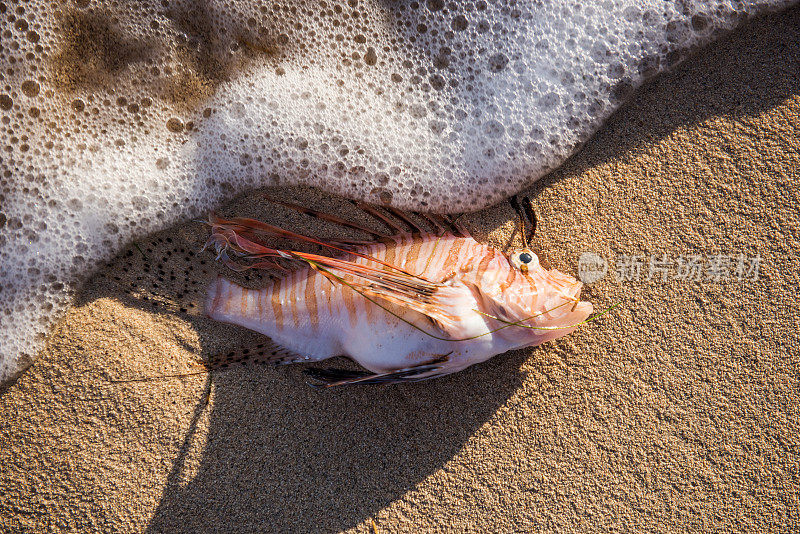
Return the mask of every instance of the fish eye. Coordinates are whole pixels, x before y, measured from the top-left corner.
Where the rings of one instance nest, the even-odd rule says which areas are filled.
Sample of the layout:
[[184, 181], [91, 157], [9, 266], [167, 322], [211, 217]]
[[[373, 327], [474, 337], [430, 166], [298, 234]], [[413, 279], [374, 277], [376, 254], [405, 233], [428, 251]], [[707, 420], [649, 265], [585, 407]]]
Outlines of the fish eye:
[[538, 257], [530, 249], [514, 250], [509, 256], [509, 261], [512, 266], [524, 273], [528, 273], [530, 268], [536, 268], [539, 264]]

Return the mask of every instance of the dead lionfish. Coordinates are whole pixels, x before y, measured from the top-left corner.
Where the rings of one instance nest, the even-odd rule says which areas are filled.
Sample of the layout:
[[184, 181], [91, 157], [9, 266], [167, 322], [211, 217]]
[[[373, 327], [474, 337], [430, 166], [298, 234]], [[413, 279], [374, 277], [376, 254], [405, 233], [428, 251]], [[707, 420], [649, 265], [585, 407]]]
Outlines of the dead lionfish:
[[[283, 269], [285, 273], [266, 288], [251, 291], [219, 276], [209, 287], [205, 313], [216, 320], [239, 325], [266, 335], [273, 341], [256, 349], [229, 353], [221, 362], [252, 358], [273, 363], [315, 362], [344, 354], [371, 373], [333, 369], [307, 369], [320, 386], [418, 381], [453, 373], [507, 351], [532, 346], [569, 334], [592, 314], [592, 304], [578, 300], [582, 284], [570, 276], [541, 267], [538, 257], [528, 247], [507, 255], [475, 241], [464, 228], [447, 217], [423, 216], [437, 231], [424, 231], [412, 218], [397, 210], [359, 206], [394, 231], [388, 236], [324, 213], [283, 202], [273, 201], [285, 206], [372, 235], [373, 241], [327, 241], [296, 233], [248, 218], [225, 219], [212, 215], [209, 221], [213, 231], [209, 241], [228, 265], [237, 270], [252, 268]], [[269, 247], [264, 239], [277, 237], [320, 245], [333, 252], [330, 256]], [[287, 271], [274, 260], [288, 260], [295, 267]], [[407, 231], [385, 213], [390, 213], [412, 229]], [[525, 211], [536, 226], [529, 200]], [[515, 199], [512, 203], [524, 224], [524, 217]]]

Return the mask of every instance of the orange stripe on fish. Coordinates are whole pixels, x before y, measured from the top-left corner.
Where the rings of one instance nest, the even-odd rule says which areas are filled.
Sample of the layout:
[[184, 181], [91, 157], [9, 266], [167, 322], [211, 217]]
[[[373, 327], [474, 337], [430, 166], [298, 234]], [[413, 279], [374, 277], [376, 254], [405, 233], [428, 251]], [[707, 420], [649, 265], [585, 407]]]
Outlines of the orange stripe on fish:
[[312, 275], [310, 271], [306, 279], [305, 290], [305, 301], [308, 312], [309, 319], [312, 329], [316, 331], [319, 324], [319, 320], [317, 302], [317, 298], [314, 285], [314, 282], [317, 277]]
[[241, 290], [241, 312], [242, 316], [247, 316], [248, 304], [248, 296], [249, 290], [243, 287]]
[[505, 279], [500, 285], [500, 291], [503, 292], [507, 289], [512, 286], [516, 277], [517, 269], [510, 269], [507, 274]]
[[330, 320], [334, 312], [333, 308], [332, 299], [333, 286], [331, 286], [328, 280], [320, 276], [316, 276], [313, 278], [317, 281], [315, 286], [318, 294], [322, 295], [328, 315], [326, 319]]
[[490, 263], [494, 258], [494, 252], [489, 251], [484, 254], [478, 265], [476, 276], [477, 281], [481, 281], [486, 272], [487, 268], [488, 268]]
[[275, 323], [278, 329], [283, 329], [284, 325], [283, 314], [283, 309], [281, 300], [282, 279], [278, 278], [273, 284], [271, 294], [271, 301], [273, 313], [275, 319]]
[[408, 267], [409, 272], [417, 272], [417, 268], [416, 263], [418, 259], [420, 251], [422, 247], [423, 241], [420, 237], [414, 236], [411, 241], [408, 254], [405, 259], [405, 263]]
[[[399, 243], [393, 243], [387, 244], [383, 251], [378, 257], [386, 263], [392, 265], [395, 259], [395, 253]], [[385, 271], [390, 269], [384, 266]]]
[[441, 270], [445, 275], [456, 267], [464, 240], [460, 239], [453, 239], [450, 243], [446, 258], [441, 268]]
[[292, 316], [292, 320], [295, 327], [299, 325], [299, 318], [297, 302], [297, 296], [296, 291], [297, 287], [297, 278], [298, 270], [291, 273], [289, 280], [290, 293], [289, 296], [291, 312]]
[[337, 286], [337, 291], [339, 291], [342, 295], [345, 307], [348, 313], [349, 318], [351, 326], [355, 326], [357, 323], [357, 317], [354, 300], [355, 296], [355, 292], [351, 289], [349, 287]]

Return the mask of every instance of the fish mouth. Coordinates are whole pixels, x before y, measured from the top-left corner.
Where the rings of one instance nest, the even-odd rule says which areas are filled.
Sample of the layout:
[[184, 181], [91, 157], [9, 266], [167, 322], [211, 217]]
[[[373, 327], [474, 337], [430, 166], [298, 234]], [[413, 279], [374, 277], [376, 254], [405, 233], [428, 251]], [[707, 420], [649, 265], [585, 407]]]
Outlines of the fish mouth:
[[573, 313], [576, 314], [576, 318], [578, 322], [586, 320], [592, 314], [594, 309], [593, 304], [587, 301], [578, 301], [575, 305], [572, 310]]
[[[580, 294], [584, 284], [580, 281], [568, 275], [552, 269], [549, 273], [549, 282], [554, 290], [554, 294], [568, 301], [562, 305], [564, 310], [559, 313], [569, 313], [573, 314], [578, 311], [583, 313], [590, 314], [593, 308], [589, 302], [580, 302]], [[585, 312], [588, 308], [588, 313]]]
[[583, 286], [582, 282], [571, 276], [554, 269], [549, 271], [546, 278], [547, 282], [559, 293], [569, 298], [578, 298], [581, 290]]
[[583, 282], [577, 281], [569, 290], [570, 297], [575, 299], [575, 303], [571, 309], [572, 313], [575, 315], [578, 322], [586, 320], [593, 312], [594, 308], [591, 302], [585, 301], [580, 301], [580, 294], [583, 287]]
[[593, 311], [593, 306], [590, 302], [582, 301], [580, 299], [580, 294], [584, 284], [578, 280], [562, 294], [574, 303], [569, 308], [569, 313], [575, 317], [576, 322], [582, 321], [589, 317]]
[[566, 295], [571, 298], [580, 299], [580, 294], [583, 286], [583, 282], [577, 281], [566, 291]]

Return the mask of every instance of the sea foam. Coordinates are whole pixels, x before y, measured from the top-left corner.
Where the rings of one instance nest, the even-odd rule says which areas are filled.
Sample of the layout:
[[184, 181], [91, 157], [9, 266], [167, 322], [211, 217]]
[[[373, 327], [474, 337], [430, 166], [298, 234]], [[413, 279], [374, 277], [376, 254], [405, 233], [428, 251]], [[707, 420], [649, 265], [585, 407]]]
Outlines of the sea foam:
[[72, 293], [100, 261], [108, 259], [130, 240], [209, 210], [243, 190], [274, 184], [310, 184], [341, 195], [408, 208], [445, 212], [472, 210], [494, 203], [534, 181], [574, 152], [643, 80], [681, 61], [689, 51], [756, 14], [792, 3], [788, 1], [649, 1], [543, 2], [422, 0], [413, 2], [357, 1], [284, 2], [170, 0], [66, 3], [0, 1], [2, 26], [0, 115], [0, 384], [24, 368], [40, 348], [49, 326], [69, 304]]

